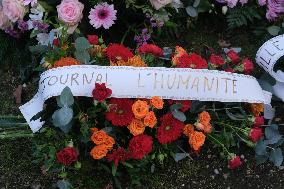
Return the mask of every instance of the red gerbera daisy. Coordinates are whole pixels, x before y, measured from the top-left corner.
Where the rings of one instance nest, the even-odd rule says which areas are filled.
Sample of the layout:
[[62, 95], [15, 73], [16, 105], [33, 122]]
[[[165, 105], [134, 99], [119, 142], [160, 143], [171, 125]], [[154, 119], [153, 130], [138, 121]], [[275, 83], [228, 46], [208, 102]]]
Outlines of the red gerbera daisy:
[[112, 98], [109, 103], [110, 104], [110, 108], [109, 112], [106, 113], [106, 118], [109, 122], [110, 120], [114, 126], [128, 126], [134, 117], [132, 110], [133, 101], [129, 99], [122, 99]]
[[127, 152], [126, 151], [124, 148], [121, 147], [117, 149], [112, 151], [112, 153], [107, 155], [107, 158], [109, 162], [114, 161], [115, 166], [117, 167], [119, 162], [123, 161], [121, 162], [123, 162], [129, 159], [130, 159], [130, 154]]
[[208, 68], [208, 64], [205, 59], [204, 59], [199, 55], [195, 53], [193, 53], [189, 55], [188, 54], [184, 54], [180, 57], [178, 58], [178, 62], [177, 67], [180, 68], [184, 68], [201, 69], [206, 69]]
[[114, 61], [121, 60], [121, 59], [125, 61], [128, 61], [128, 59], [134, 56], [132, 52], [127, 48], [124, 46], [120, 44], [110, 44], [106, 49], [106, 54], [108, 58], [110, 61]]
[[153, 44], [144, 44], [138, 48], [139, 53], [144, 54], [151, 54], [155, 56], [162, 57], [163, 55], [163, 50], [159, 47]]
[[135, 159], [143, 159], [143, 157], [150, 153], [152, 150], [153, 141], [151, 136], [145, 135], [141, 134], [143, 135], [139, 135], [135, 136], [130, 140], [129, 145], [129, 150], [132, 158]]
[[176, 140], [182, 135], [184, 126], [183, 122], [179, 121], [180, 120], [175, 119], [171, 113], [167, 113], [169, 114], [166, 114], [160, 119], [161, 123], [162, 124], [158, 127], [157, 134], [158, 141], [163, 144], [169, 143], [174, 141]]

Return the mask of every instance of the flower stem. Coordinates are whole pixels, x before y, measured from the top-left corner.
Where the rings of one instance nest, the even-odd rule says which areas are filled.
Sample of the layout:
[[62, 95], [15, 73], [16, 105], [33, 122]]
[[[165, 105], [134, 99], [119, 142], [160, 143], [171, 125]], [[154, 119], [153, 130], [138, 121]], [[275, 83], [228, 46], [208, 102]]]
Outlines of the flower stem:
[[217, 139], [210, 134], [207, 134], [208, 137], [220, 145], [223, 149], [223, 150], [229, 154], [230, 154], [230, 153], [223, 143], [222, 143]]

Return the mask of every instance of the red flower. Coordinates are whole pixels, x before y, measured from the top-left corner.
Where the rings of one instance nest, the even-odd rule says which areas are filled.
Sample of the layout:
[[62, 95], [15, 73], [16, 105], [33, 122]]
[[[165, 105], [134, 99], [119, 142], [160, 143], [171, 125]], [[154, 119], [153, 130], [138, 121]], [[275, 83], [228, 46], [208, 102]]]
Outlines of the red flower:
[[99, 37], [96, 35], [87, 35], [87, 38], [90, 44], [95, 45], [97, 45], [99, 42]]
[[185, 68], [202, 69], [207, 69], [208, 67], [208, 65], [205, 59], [204, 59], [199, 55], [195, 53], [193, 53], [189, 55], [188, 54], [184, 54], [180, 57], [178, 58], [178, 62], [177, 67], [180, 68]]
[[59, 46], [59, 39], [54, 39], [52, 44], [57, 47]]
[[255, 127], [261, 127], [259, 126], [264, 125], [264, 117], [262, 116], [257, 116], [259, 117], [255, 117], [254, 126]]
[[263, 136], [263, 132], [261, 128], [257, 127], [251, 129], [249, 137], [250, 137], [251, 141], [256, 142], [262, 138]]
[[143, 159], [143, 157], [150, 153], [152, 150], [153, 141], [151, 136], [145, 135], [141, 134], [143, 135], [139, 135], [135, 136], [130, 140], [129, 145], [129, 150], [132, 158], [135, 159]]
[[99, 84], [100, 83], [95, 83], [95, 88], [92, 92], [93, 97], [94, 99], [99, 101], [100, 102], [104, 101], [107, 98], [111, 96], [112, 92], [112, 90], [106, 87], [105, 83]]
[[227, 52], [227, 56], [229, 57], [233, 64], [234, 63], [235, 64], [239, 62], [240, 61], [240, 57], [239, 56], [234, 50], [231, 50]]
[[167, 113], [169, 114], [166, 114], [160, 119], [161, 123], [162, 124], [158, 127], [157, 134], [158, 141], [163, 144], [169, 143], [174, 141], [176, 140], [182, 135], [184, 126], [183, 122], [179, 121], [180, 120], [175, 119], [171, 113]]
[[163, 50], [159, 47], [153, 44], [144, 44], [138, 48], [139, 53], [144, 54], [151, 54], [155, 56], [162, 57], [163, 55]]
[[242, 163], [240, 157], [239, 156], [235, 156], [229, 161], [229, 165], [228, 165], [230, 169], [235, 169], [239, 167]]
[[134, 117], [132, 110], [133, 101], [129, 99], [120, 99], [112, 98], [109, 103], [110, 107], [110, 111], [106, 113], [106, 118], [109, 122], [110, 120], [114, 126], [125, 126], [129, 125]]
[[128, 59], [134, 56], [132, 52], [127, 48], [124, 46], [120, 44], [110, 44], [106, 49], [106, 54], [108, 58], [110, 61], [114, 61], [121, 60], [121, 59], [125, 61], [128, 61]]
[[243, 67], [244, 73], [249, 74], [253, 71], [254, 66], [252, 62], [252, 61], [247, 58], [244, 59], [242, 65], [243, 63]]
[[191, 105], [191, 101], [189, 100], [168, 100], [168, 102], [171, 106], [173, 103], [177, 104], [181, 104], [182, 105], [182, 109], [181, 107], [180, 111], [185, 112], [190, 109]]
[[228, 68], [223, 71], [228, 72], [234, 73], [235, 72], [234, 69], [230, 68]]
[[215, 65], [218, 66], [224, 65], [225, 63], [224, 59], [220, 56], [213, 54], [212, 54], [209, 59], [210, 62]]
[[60, 151], [56, 153], [56, 157], [58, 162], [63, 164], [66, 165], [70, 165], [74, 162], [77, 161], [78, 154], [76, 150], [74, 149], [76, 148], [71, 147], [67, 147], [65, 148]]
[[124, 148], [121, 147], [117, 149], [112, 151], [112, 153], [107, 155], [107, 158], [109, 162], [114, 161], [115, 166], [117, 167], [119, 162], [123, 161], [121, 162], [123, 162], [129, 159], [130, 159], [130, 154], [127, 152], [126, 151]]

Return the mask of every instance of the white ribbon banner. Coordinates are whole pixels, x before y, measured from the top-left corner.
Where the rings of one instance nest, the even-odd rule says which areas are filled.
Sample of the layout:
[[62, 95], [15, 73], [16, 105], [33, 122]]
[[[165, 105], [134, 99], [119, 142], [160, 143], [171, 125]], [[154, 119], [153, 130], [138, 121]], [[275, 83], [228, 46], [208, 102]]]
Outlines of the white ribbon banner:
[[39, 90], [32, 100], [20, 107], [21, 111], [31, 128], [33, 132], [38, 131], [44, 123], [37, 120], [32, 122], [30, 119], [39, 112], [43, 110], [44, 101], [51, 97], [58, 96], [67, 85], [70, 88], [74, 96], [83, 96], [92, 97], [92, 91], [95, 87], [95, 83], [106, 83], [107, 86], [112, 89], [112, 97], [121, 98], [150, 98], [153, 96], [159, 96], [164, 99], [183, 100], [215, 101], [228, 102], [270, 103], [271, 94], [262, 90], [257, 81], [253, 76], [211, 70], [199, 69], [170, 68], [154, 67], [139, 68], [135, 67], [114, 67], [85, 65], [75, 66], [57, 68], [46, 71], [41, 75], [39, 85]]
[[276, 79], [276, 83], [273, 87], [273, 93], [283, 101], [284, 101], [284, 73], [280, 70], [274, 71], [274, 67], [278, 60], [283, 56], [284, 56], [284, 35], [279, 35], [269, 40], [261, 46], [257, 53], [256, 57], [256, 61], [258, 65], [259, 65], [267, 72], [273, 77]]

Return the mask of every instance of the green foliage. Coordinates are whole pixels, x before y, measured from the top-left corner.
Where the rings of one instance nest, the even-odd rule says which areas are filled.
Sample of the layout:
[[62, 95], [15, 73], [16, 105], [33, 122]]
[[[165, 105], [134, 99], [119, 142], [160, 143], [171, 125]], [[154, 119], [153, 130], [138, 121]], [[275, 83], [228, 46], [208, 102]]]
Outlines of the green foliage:
[[229, 10], [228, 13], [227, 17], [228, 29], [230, 29], [230, 30], [244, 26], [246, 26], [250, 23], [251, 23], [257, 19], [261, 20], [260, 19], [262, 18], [257, 9], [257, 7], [251, 6], [246, 6], [242, 7], [236, 7], [234, 8]]
[[70, 182], [66, 180], [59, 180], [57, 183], [57, 187], [60, 189], [71, 189], [72, 187], [72, 186]]
[[184, 122], [185, 120], [186, 122], [186, 117], [184, 113], [178, 110], [182, 108], [182, 105], [180, 104], [175, 104], [171, 106], [170, 109], [174, 117], [180, 121]]
[[76, 59], [80, 61], [80, 62], [85, 64], [89, 63], [91, 58], [90, 55], [87, 50], [91, 47], [91, 46], [88, 40], [84, 37], [80, 37], [75, 40], [75, 49], [76, 47], [75, 55]]

